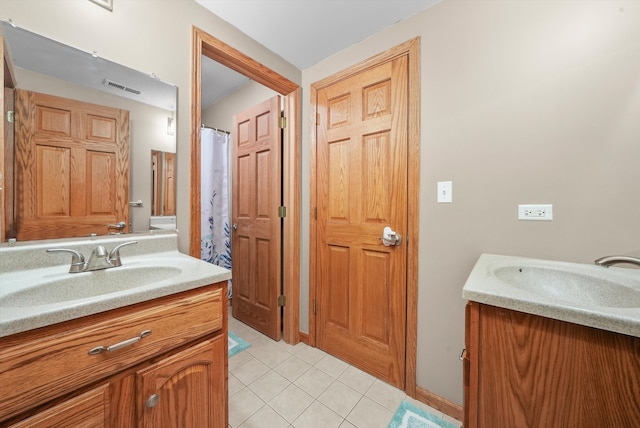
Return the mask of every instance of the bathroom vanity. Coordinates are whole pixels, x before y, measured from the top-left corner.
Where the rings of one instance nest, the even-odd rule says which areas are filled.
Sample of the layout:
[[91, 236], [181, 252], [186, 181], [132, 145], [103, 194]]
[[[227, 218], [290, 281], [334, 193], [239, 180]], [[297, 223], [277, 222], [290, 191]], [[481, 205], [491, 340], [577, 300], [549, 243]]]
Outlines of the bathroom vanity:
[[[640, 294], [640, 270], [613, 268], [482, 254], [465, 285], [462, 296], [467, 299], [464, 365], [464, 427], [633, 427], [640, 421], [640, 311], [637, 298]], [[606, 290], [609, 286], [618, 287], [612, 294]]]
[[[103, 280], [108, 271], [63, 275], [69, 265], [41, 267], [12, 272], [13, 261], [8, 262], [0, 277], [4, 281], [0, 301], [0, 427], [184, 427], [228, 427], [227, 400], [227, 283], [231, 272], [178, 253], [174, 234], [138, 238], [138, 244], [122, 249], [122, 268], [129, 266], [132, 280], [138, 279], [144, 284], [144, 277], [150, 275], [143, 267], [171, 266], [178, 270], [166, 279], [155, 279], [140, 287], [126, 288], [100, 295], [76, 297], [62, 293], [61, 302], [34, 302], [31, 295], [22, 291], [22, 304], [3, 288], [15, 286], [14, 277], [20, 274], [34, 290], [38, 290], [38, 278], [48, 271], [49, 285], [63, 288], [71, 283], [63, 282], [71, 275], [83, 275], [87, 285], [96, 278]], [[112, 247], [131, 235], [126, 238], [78, 241], [76, 248], [87, 248], [99, 242]], [[40, 251], [48, 244], [39, 244], [25, 251]]]

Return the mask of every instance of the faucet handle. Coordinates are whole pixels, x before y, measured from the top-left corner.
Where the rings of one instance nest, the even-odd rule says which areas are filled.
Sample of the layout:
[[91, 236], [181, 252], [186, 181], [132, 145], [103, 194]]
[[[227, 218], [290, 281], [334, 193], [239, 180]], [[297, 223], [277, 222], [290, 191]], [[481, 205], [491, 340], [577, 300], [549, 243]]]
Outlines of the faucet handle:
[[122, 264], [119, 251], [120, 249], [121, 248], [127, 245], [137, 244], [139, 242], [137, 241], [128, 241], [117, 246], [111, 250], [108, 257], [110, 262], [114, 267], [121, 266]]
[[85, 260], [83, 255], [76, 250], [60, 248], [46, 249], [46, 253], [68, 253], [72, 254], [72, 259], [69, 271], [69, 273], [77, 273], [82, 271], [85, 265]]

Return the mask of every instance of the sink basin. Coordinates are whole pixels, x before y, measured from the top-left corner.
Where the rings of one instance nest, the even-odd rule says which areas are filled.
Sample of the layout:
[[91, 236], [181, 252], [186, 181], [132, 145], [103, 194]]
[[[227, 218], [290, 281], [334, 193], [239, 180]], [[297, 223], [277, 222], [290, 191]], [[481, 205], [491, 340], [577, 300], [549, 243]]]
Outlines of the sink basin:
[[519, 265], [497, 267], [493, 271], [494, 276], [507, 285], [542, 297], [569, 303], [573, 303], [577, 300], [596, 306], [614, 308], [640, 308], [640, 288], [630, 286], [625, 284], [626, 278], [617, 279], [615, 270], [594, 266], [587, 266], [581, 271], [548, 266], [540, 266], [523, 264]]
[[36, 281], [33, 285], [6, 294], [0, 297], [0, 307], [11, 308], [22, 308], [67, 302], [120, 292], [141, 287], [175, 277], [183, 272], [181, 268], [165, 266], [139, 266], [130, 268], [120, 267], [97, 271], [71, 274], [54, 274], [42, 277], [40, 281]]

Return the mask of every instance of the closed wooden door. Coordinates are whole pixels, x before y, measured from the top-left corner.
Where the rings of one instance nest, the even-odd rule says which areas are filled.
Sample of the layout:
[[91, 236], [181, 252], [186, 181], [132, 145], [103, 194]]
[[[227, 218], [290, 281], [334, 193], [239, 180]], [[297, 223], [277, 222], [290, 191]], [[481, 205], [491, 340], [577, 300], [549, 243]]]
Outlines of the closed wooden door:
[[279, 340], [281, 332], [281, 308], [277, 305], [281, 287], [281, 219], [278, 212], [281, 202], [281, 130], [279, 125], [280, 111], [280, 97], [276, 96], [234, 116], [232, 136], [232, 234], [233, 286], [232, 308], [234, 317], [275, 340]]
[[176, 202], [175, 171], [175, 154], [167, 152], [164, 154], [163, 171], [163, 215], [168, 216], [176, 215]]
[[[16, 227], [18, 240], [44, 239], [107, 234], [109, 224], [120, 222], [129, 223], [129, 111], [122, 110], [24, 90], [16, 90], [16, 146], [15, 150], [16, 198]], [[119, 231], [126, 232], [128, 227]]]
[[[315, 178], [317, 197], [317, 293], [316, 338], [318, 347], [400, 388], [405, 388], [405, 365], [407, 254], [405, 241], [407, 226], [407, 165], [408, 57], [404, 55], [374, 66], [319, 89], [317, 95], [317, 161]], [[395, 245], [385, 246], [382, 239], [384, 227], [389, 227], [403, 238]]]
[[221, 357], [227, 353], [226, 342], [222, 335], [216, 338], [202, 343], [159, 362], [137, 373], [137, 391], [136, 395], [140, 428], [218, 428], [227, 426], [226, 397], [227, 393], [225, 380], [226, 374], [226, 365]]

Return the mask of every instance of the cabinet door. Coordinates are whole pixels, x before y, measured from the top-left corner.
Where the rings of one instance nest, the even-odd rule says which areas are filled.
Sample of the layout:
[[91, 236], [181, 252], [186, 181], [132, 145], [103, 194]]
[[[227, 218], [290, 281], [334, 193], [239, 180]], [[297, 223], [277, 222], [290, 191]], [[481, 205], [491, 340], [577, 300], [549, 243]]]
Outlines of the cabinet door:
[[143, 428], [220, 428], [227, 427], [226, 352], [226, 344], [223, 336], [221, 335], [165, 359], [137, 373], [137, 401], [139, 419]]
[[44, 428], [98, 428], [109, 427], [109, 385], [103, 385], [78, 396], [72, 398], [60, 404], [32, 416], [27, 419], [10, 426], [10, 428], [27, 428], [31, 427]]

